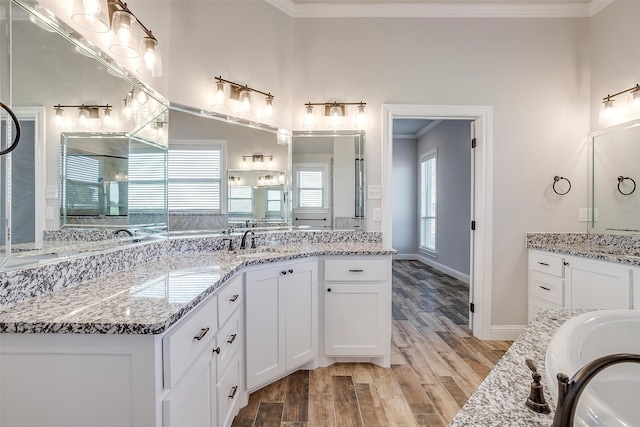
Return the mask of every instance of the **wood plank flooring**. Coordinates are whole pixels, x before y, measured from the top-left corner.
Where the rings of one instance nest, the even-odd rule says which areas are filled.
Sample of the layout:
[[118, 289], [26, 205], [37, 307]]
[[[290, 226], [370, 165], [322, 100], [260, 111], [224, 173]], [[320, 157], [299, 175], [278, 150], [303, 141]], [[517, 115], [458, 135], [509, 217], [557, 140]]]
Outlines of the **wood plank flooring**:
[[298, 371], [250, 395], [249, 404], [234, 418], [233, 427], [327, 427], [446, 426], [512, 343], [504, 341], [480, 341], [472, 336], [467, 326], [468, 285], [416, 261], [393, 261], [393, 313], [391, 370], [367, 363], [341, 363], [311, 371]]

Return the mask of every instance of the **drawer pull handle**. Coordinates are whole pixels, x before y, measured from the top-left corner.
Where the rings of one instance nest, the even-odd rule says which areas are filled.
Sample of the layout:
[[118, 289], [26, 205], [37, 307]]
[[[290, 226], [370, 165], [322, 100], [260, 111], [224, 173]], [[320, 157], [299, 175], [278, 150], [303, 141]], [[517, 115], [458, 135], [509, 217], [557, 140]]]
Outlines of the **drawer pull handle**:
[[199, 333], [194, 338], [194, 339], [199, 341], [208, 333], [209, 329], [209, 327], [201, 329]]
[[237, 336], [237, 334], [232, 334], [228, 340], [227, 339], [227, 343], [232, 344], [235, 340]]
[[542, 286], [539, 286], [540, 288], [546, 291], [550, 291], [550, 288]]
[[362, 269], [350, 269], [349, 272], [354, 273], [361, 273], [365, 271]]
[[549, 266], [549, 264], [547, 263], [542, 262], [538, 262], [538, 264], [545, 266]]
[[219, 355], [221, 351], [221, 349], [222, 348], [218, 347], [214, 349], [213, 352], [214, 353], [218, 354]]
[[235, 302], [239, 297], [239, 295], [238, 294], [234, 294], [230, 299], [229, 301], [231, 302]]
[[228, 397], [229, 399], [233, 399], [235, 396], [237, 392], [238, 386], [233, 386], [235, 387], [232, 387], [231, 391]]

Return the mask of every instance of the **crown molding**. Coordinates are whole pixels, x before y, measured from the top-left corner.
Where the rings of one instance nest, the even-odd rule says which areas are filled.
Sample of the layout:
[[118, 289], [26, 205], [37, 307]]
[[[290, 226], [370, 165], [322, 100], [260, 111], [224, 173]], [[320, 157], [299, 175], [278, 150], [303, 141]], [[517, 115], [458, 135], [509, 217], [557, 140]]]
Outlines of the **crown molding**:
[[324, 4], [314, 3], [295, 4], [292, 0], [265, 0], [270, 4], [294, 18], [312, 18], [389, 17], [396, 18], [411, 17], [434, 18], [558, 18], [591, 17], [615, 0], [593, 0], [589, 3], [578, 3], [574, 1], [542, 2], [531, 1], [517, 2], [449, 3], [444, 1], [424, 3], [371, 3], [367, 4], [341, 3]]

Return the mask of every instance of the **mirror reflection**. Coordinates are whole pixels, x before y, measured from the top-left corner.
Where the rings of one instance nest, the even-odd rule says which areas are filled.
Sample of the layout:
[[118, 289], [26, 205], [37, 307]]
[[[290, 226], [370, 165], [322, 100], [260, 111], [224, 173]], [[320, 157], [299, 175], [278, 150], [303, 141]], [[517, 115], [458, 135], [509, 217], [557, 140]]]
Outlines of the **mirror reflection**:
[[282, 170], [256, 170], [252, 171], [232, 169], [228, 171], [228, 209], [229, 225], [235, 228], [240, 227], [247, 227], [251, 225], [260, 227], [269, 226], [288, 226], [287, 194], [285, 185], [286, 171]]
[[292, 146], [292, 195], [293, 225], [303, 227], [315, 227], [338, 229], [365, 229], [365, 216], [364, 179], [365, 175], [364, 152], [365, 135], [363, 131], [344, 132], [294, 132]]
[[[11, 46], [2, 46], [0, 64], [11, 64], [2, 68], [3, 91], [11, 80], [12, 104], [22, 126], [26, 129], [13, 158], [11, 189], [3, 188], [3, 200], [11, 193], [12, 240], [4, 239], [14, 256], [23, 256], [25, 252], [51, 247], [56, 242], [46, 241], [64, 225], [68, 230], [64, 215], [58, 214], [63, 206], [61, 182], [61, 135], [86, 133], [83, 143], [95, 148], [94, 155], [111, 155], [119, 152], [117, 138], [127, 135], [130, 155], [134, 140], [149, 142], [158, 146], [166, 145], [166, 100], [133, 78], [124, 74], [106, 58], [99, 59], [80, 46], [76, 33], [60, 21], [55, 29], [32, 14], [30, 8], [37, 7], [36, 2], [26, 1], [5, 3], [11, 12], [3, 14], [3, 30], [7, 29]], [[67, 216], [95, 214], [116, 217], [128, 212], [130, 226], [132, 208], [123, 203], [126, 192], [122, 184], [114, 184], [121, 176], [103, 176], [109, 181], [108, 195], [102, 188], [101, 205], [83, 206], [77, 202]], [[110, 164], [104, 157], [100, 162], [105, 171], [111, 168], [123, 169], [124, 165]], [[152, 224], [158, 229], [162, 229], [153, 217], [135, 224]], [[73, 253], [73, 245], [65, 242], [66, 254]], [[11, 26], [4, 18], [11, 16]], [[82, 240], [82, 236], [78, 233], [75, 238]], [[99, 228], [105, 224], [93, 224]]]
[[590, 145], [589, 196], [589, 206], [591, 210], [589, 217], [589, 232], [612, 234], [629, 233], [634, 234], [640, 232], [640, 190], [636, 189], [636, 183], [640, 184], [640, 120], [624, 125], [605, 130], [592, 136]]

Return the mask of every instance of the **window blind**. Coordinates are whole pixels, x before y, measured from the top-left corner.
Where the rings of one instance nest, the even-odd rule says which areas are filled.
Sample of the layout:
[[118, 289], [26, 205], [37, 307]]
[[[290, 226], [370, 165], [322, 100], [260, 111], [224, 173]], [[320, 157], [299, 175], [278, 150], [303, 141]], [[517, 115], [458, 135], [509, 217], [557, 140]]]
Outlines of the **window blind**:
[[313, 170], [310, 169], [306, 170], [297, 170], [298, 202], [298, 207], [303, 208], [323, 208], [324, 192], [324, 171], [320, 170]]
[[168, 154], [168, 204], [169, 210], [203, 210], [220, 211], [221, 187], [221, 149], [195, 150], [185, 150], [169, 149]]
[[229, 215], [238, 214], [253, 214], [253, 191], [251, 186], [233, 186], [229, 188]]
[[421, 190], [420, 199], [421, 209], [420, 232], [420, 246], [431, 251], [436, 251], [436, 219], [437, 197], [437, 171], [436, 154], [434, 150], [421, 159]]
[[142, 152], [130, 154], [128, 160], [128, 206], [129, 210], [161, 210], [165, 209], [166, 192], [164, 183], [165, 179], [165, 153]]

